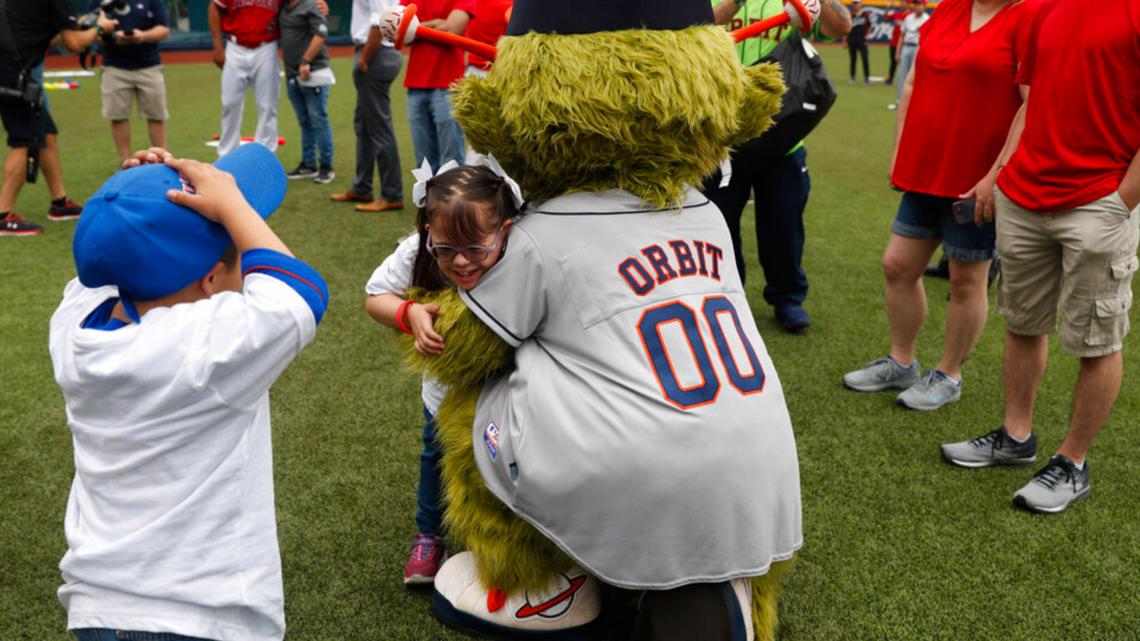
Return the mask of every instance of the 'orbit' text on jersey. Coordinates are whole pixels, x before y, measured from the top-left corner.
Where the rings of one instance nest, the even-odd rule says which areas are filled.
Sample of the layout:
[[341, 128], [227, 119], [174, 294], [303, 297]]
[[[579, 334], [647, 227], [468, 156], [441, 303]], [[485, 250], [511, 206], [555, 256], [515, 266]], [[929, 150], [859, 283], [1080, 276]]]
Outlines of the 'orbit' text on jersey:
[[706, 241], [694, 240], [677, 240], [667, 241], [668, 250], [658, 244], [652, 244], [640, 249], [642, 257], [632, 256], [625, 258], [618, 266], [618, 272], [637, 296], [645, 296], [657, 286], [680, 277], [703, 276], [719, 281], [720, 277], [719, 265], [724, 256], [724, 252], [720, 247]]

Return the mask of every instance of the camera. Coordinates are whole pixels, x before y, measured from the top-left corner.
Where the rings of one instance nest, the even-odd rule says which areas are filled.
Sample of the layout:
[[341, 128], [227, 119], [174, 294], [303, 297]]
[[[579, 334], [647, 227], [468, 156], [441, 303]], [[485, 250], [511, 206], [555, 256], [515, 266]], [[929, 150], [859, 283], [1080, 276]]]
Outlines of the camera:
[[84, 29], [96, 27], [97, 22], [100, 11], [106, 14], [110, 17], [114, 15], [122, 16], [130, 13], [130, 6], [128, 0], [102, 0], [96, 9], [79, 17], [78, 22], [79, 26]]
[[15, 87], [0, 86], [0, 97], [19, 100], [25, 103], [34, 110], [40, 109], [42, 102], [42, 86], [25, 77], [22, 77]]

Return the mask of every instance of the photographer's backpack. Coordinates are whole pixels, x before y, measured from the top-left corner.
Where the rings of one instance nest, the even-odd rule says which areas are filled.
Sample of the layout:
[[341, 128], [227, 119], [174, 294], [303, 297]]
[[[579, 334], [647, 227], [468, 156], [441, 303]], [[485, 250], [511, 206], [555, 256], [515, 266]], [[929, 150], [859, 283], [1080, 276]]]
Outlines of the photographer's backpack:
[[828, 112], [836, 100], [836, 91], [827, 74], [821, 58], [815, 48], [794, 31], [759, 62], [776, 62], [780, 64], [786, 87], [780, 112], [774, 118], [774, 125], [757, 138], [743, 144], [740, 148], [748, 151], [754, 157], [759, 156], [765, 161], [774, 161], [783, 157], [815, 128]]

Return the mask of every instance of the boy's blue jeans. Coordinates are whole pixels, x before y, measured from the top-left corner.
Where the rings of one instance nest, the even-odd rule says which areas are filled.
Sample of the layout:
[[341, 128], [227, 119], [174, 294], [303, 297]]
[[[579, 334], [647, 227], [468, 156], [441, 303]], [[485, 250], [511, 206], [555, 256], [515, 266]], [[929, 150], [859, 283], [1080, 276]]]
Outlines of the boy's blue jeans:
[[411, 88], [407, 90], [408, 118], [413, 140], [416, 168], [426, 157], [434, 173], [446, 162], [453, 159], [462, 166], [465, 156], [462, 129], [452, 115], [449, 89], [419, 89]]
[[423, 413], [425, 421], [422, 437], [424, 447], [420, 456], [420, 480], [417, 490], [417, 500], [416, 525], [420, 534], [442, 535], [442, 487], [440, 469], [441, 452], [435, 437], [436, 420], [425, 406]]
[[[333, 139], [327, 111], [328, 97], [331, 86], [317, 87], [303, 87], [295, 78], [286, 83], [288, 96], [298, 119], [301, 135], [302, 164], [308, 167], [333, 167]], [[321, 163], [317, 164], [317, 153], [318, 149]]]
[[138, 631], [128, 631], [108, 629], [85, 628], [70, 630], [78, 641], [209, 641], [209, 640], [172, 633], [158, 633]]

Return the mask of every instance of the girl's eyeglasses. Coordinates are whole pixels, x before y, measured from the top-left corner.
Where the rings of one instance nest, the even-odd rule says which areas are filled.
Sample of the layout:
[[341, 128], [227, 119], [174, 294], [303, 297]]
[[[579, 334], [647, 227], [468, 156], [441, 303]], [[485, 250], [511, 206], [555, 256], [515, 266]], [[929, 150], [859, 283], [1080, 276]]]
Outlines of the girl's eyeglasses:
[[458, 254], [462, 254], [467, 261], [474, 263], [479, 263], [487, 260], [498, 247], [503, 231], [501, 227], [491, 245], [474, 244], [463, 246], [459, 246], [444, 244], [436, 244], [429, 233], [426, 243], [426, 249], [436, 259], [447, 262], [452, 261]]

